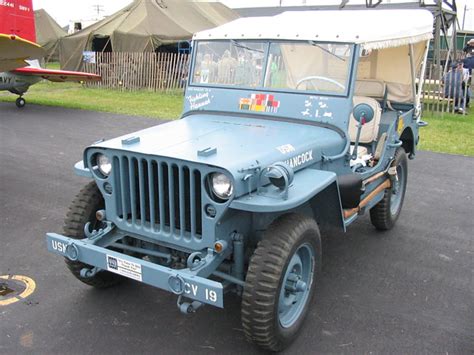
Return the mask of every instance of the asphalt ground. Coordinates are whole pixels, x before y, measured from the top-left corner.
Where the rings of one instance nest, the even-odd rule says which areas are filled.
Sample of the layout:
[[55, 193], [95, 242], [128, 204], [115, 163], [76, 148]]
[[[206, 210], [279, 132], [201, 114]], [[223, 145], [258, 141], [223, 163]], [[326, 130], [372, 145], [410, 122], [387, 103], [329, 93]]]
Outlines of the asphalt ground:
[[[115, 288], [99, 291], [80, 283], [70, 274], [61, 258], [46, 251], [44, 234], [49, 231], [61, 232], [63, 219], [70, 201], [87, 181], [73, 174], [72, 165], [81, 158], [83, 147], [101, 138], [108, 138], [161, 123], [151, 119], [29, 105], [20, 111], [11, 103], [0, 103], [0, 275], [13, 274], [28, 276], [36, 282], [36, 291], [24, 300], [0, 308], [0, 353], [70, 354], [83, 353], [107, 354], [136, 353], [180, 354], [185, 353], [255, 353], [256, 349], [245, 341], [240, 321], [240, 305], [237, 297], [230, 295], [225, 299], [226, 309], [204, 307], [187, 317], [178, 312], [175, 295], [130, 280]], [[323, 273], [318, 282], [317, 293], [300, 336], [286, 352], [304, 354], [326, 353], [469, 354], [474, 352], [474, 297], [473, 188], [474, 158], [421, 152], [409, 164], [409, 180], [404, 208], [395, 229], [381, 234], [373, 228], [368, 217], [364, 217], [351, 226], [347, 233], [331, 232], [325, 234], [323, 241]]]

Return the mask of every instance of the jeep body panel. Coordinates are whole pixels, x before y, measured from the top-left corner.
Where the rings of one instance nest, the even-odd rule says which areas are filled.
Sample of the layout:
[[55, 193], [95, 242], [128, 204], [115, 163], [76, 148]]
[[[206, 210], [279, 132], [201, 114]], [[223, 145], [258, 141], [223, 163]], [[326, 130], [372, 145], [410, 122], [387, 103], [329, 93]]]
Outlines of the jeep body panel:
[[[245, 117], [204, 114], [194, 114], [177, 121], [167, 123], [128, 135], [96, 144], [85, 151], [85, 166], [90, 165], [93, 155], [100, 151], [120, 151], [141, 156], [155, 156], [195, 164], [217, 167], [230, 173], [234, 180], [236, 197], [248, 193], [248, 183], [241, 180], [247, 175], [249, 170], [265, 167], [279, 161], [285, 161], [296, 171], [322, 162], [323, 155], [334, 155], [342, 152], [347, 142], [340, 130], [327, 128], [304, 121], [286, 122], [259, 119], [259, 117]], [[136, 143], [130, 144], [125, 143], [129, 138], [139, 137]], [[256, 189], [256, 180], [252, 184], [252, 190]], [[201, 154], [210, 148], [211, 153]]]
[[249, 194], [236, 199], [232, 201], [229, 207], [234, 209], [255, 212], [275, 212], [288, 211], [297, 208], [305, 203], [332, 183], [337, 181], [337, 175], [333, 172], [318, 170], [308, 168], [296, 173], [293, 182], [291, 195], [286, 199], [281, 198], [282, 191], [273, 185], [266, 186], [263, 191], [258, 194]]

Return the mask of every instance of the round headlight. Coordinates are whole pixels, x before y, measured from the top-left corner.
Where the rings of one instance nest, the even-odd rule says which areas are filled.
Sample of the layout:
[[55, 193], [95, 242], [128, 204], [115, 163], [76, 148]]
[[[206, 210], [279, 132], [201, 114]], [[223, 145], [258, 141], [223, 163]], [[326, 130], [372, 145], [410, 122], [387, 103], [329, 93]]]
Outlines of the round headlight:
[[213, 192], [218, 198], [223, 199], [229, 199], [233, 192], [233, 186], [232, 182], [229, 177], [228, 178], [225, 174], [219, 173], [214, 173], [211, 177], [212, 188]]
[[112, 164], [111, 160], [105, 155], [103, 154], [98, 154], [96, 160], [98, 169], [104, 176], [108, 176], [110, 173], [112, 169]]

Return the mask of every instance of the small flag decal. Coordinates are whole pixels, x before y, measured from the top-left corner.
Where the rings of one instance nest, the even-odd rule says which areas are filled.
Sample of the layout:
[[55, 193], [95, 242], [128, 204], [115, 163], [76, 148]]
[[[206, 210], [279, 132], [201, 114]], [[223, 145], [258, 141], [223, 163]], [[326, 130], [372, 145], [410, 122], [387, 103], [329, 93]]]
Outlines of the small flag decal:
[[260, 112], [277, 113], [280, 106], [280, 101], [275, 100], [274, 95], [266, 94], [251, 94], [249, 98], [241, 98], [239, 104], [239, 109], [242, 110]]

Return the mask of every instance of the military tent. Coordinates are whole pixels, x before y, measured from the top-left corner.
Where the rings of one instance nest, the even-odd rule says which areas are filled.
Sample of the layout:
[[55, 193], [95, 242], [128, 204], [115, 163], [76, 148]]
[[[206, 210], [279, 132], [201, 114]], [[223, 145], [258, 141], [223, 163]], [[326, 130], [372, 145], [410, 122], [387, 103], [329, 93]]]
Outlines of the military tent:
[[46, 51], [46, 60], [58, 60], [59, 54], [59, 39], [67, 35], [67, 32], [63, 30], [49, 14], [43, 9], [39, 9], [34, 12], [35, 20], [36, 33], [36, 37], [37, 43], [41, 45]]
[[238, 15], [221, 3], [194, 2], [187, 0], [134, 0], [131, 4], [112, 15], [78, 32], [63, 38], [60, 43], [60, 54], [61, 68], [69, 70], [80, 70], [84, 51], [146, 52], [154, 51], [161, 46], [191, 39], [193, 33], [214, 27], [236, 19]]

